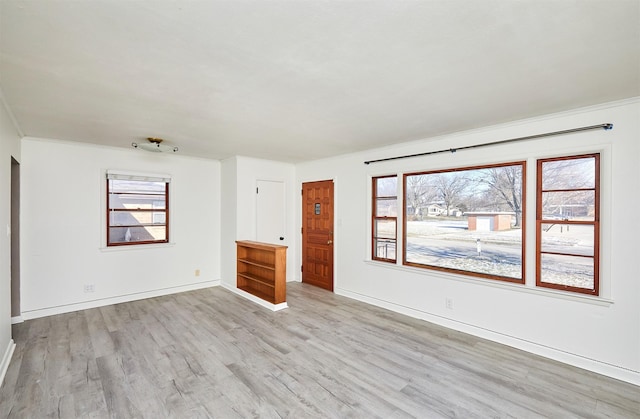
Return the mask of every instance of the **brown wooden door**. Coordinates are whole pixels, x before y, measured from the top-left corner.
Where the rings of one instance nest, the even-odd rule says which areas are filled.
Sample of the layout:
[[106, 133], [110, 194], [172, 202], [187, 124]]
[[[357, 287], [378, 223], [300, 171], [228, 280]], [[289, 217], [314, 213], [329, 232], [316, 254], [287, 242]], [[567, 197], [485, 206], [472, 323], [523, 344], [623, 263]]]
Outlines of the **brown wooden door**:
[[317, 286], [328, 290], [333, 291], [333, 233], [334, 219], [333, 208], [334, 183], [330, 181], [325, 181], [302, 183], [302, 200], [303, 204], [302, 213], [302, 282]]

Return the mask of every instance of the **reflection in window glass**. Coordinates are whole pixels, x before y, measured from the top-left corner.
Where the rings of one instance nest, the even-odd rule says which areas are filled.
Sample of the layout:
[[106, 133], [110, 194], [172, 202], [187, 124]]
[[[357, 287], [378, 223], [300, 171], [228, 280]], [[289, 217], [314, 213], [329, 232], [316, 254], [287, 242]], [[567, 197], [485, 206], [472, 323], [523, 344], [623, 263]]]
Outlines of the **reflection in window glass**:
[[593, 225], [569, 224], [546, 224], [542, 224], [541, 239], [541, 250], [546, 253], [552, 253], [581, 256], [593, 256], [595, 244], [594, 229]]
[[546, 220], [588, 220], [593, 221], [595, 212], [595, 190], [586, 191], [577, 190], [573, 191], [564, 191], [542, 192], [542, 217]]
[[151, 180], [146, 181], [127, 179], [125, 175], [117, 175], [116, 179], [107, 174], [107, 200], [108, 204], [107, 227], [107, 246], [155, 243], [168, 243], [168, 227], [167, 223], [168, 201], [168, 182]]
[[372, 231], [372, 259], [395, 263], [397, 259], [396, 253], [397, 233], [397, 211], [398, 206], [397, 193], [397, 176], [373, 177], [373, 198]]
[[404, 263], [408, 265], [444, 270], [450, 270], [460, 273], [515, 282], [523, 282], [523, 193], [525, 170], [525, 162], [410, 174], [404, 175], [405, 213], [405, 229], [406, 247], [404, 253]]
[[543, 174], [542, 185], [542, 190], [561, 190], [584, 189], [591, 189], [595, 187], [595, 158], [591, 157], [543, 161], [541, 166]]
[[594, 285], [594, 263], [593, 258], [588, 258], [555, 254], [541, 254], [540, 278], [542, 282], [567, 287], [589, 289], [593, 289]]
[[538, 160], [538, 185], [542, 185], [537, 198], [537, 286], [598, 295], [599, 236], [599, 154], [575, 156]]

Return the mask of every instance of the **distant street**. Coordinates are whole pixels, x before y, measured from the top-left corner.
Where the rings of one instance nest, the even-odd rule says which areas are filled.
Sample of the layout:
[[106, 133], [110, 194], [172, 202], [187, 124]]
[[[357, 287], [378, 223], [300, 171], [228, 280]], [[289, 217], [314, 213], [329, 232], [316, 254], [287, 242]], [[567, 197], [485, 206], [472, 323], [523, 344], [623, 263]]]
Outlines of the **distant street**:
[[[519, 228], [503, 231], [468, 231], [466, 220], [433, 220], [407, 222], [407, 258], [409, 262], [481, 273], [518, 279], [522, 278], [522, 232]], [[572, 226], [571, 230], [553, 224], [548, 231], [543, 231], [543, 250], [547, 252], [562, 253], [575, 256], [543, 254], [543, 280], [547, 282], [586, 287], [593, 281], [593, 258], [579, 256], [591, 256], [593, 251], [593, 230], [588, 227]]]

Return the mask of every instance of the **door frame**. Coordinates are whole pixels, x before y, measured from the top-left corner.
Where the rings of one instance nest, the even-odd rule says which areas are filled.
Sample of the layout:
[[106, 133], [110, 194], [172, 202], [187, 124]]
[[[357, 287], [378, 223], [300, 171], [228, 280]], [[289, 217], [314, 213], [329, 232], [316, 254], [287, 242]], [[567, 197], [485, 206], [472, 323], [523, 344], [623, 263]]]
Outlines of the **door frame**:
[[21, 289], [20, 266], [20, 196], [21, 170], [19, 161], [11, 155], [11, 176], [10, 205], [10, 253], [11, 309], [11, 318], [12, 324], [19, 323], [23, 321], [21, 314]]
[[300, 214], [299, 222], [301, 235], [299, 236], [300, 242], [300, 254], [299, 252], [300, 269], [298, 272], [300, 275], [300, 282], [302, 282], [302, 268], [304, 260], [303, 258], [305, 254], [304, 243], [302, 236], [303, 221], [304, 215], [304, 202], [302, 197], [303, 185], [309, 183], [331, 181], [333, 184], [333, 216], [333, 233], [332, 264], [331, 268], [332, 274], [332, 292], [335, 292], [338, 279], [336, 269], [336, 264], [339, 244], [336, 240], [338, 231], [337, 229], [341, 224], [336, 216], [338, 205], [337, 193], [338, 189], [338, 180], [335, 176], [334, 178], [310, 179], [301, 181], [299, 185], [300, 189], [300, 194], [298, 194]]

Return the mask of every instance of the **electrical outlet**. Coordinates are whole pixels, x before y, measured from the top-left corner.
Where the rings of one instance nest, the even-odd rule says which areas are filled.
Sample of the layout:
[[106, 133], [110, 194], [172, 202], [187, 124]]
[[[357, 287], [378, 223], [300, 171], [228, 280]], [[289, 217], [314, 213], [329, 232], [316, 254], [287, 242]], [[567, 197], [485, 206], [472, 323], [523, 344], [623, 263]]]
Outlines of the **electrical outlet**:
[[93, 284], [85, 284], [84, 287], [84, 292], [87, 293], [91, 293], [95, 292], [95, 285]]
[[445, 300], [445, 307], [448, 309], [453, 310], [453, 299], [448, 297]]
[[198, 277], [200, 276], [200, 269], [196, 269], [195, 272], [195, 276]]

